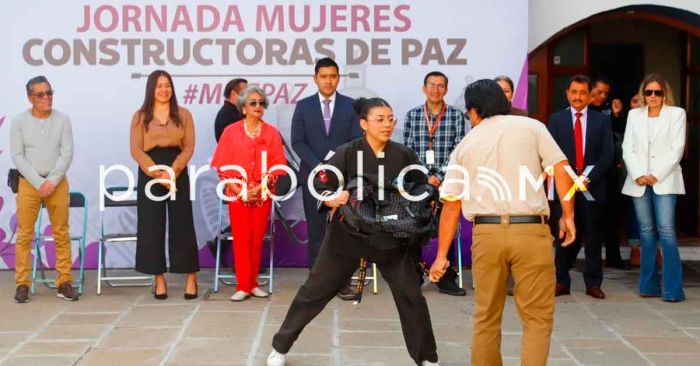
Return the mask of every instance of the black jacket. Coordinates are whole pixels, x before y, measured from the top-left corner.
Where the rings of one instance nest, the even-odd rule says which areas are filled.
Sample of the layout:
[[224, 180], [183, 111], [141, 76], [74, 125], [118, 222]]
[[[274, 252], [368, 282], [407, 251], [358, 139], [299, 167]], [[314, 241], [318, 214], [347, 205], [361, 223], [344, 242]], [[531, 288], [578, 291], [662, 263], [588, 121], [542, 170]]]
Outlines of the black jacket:
[[[341, 172], [344, 185], [356, 178], [361, 174], [378, 176], [379, 166], [383, 166], [385, 181], [394, 182], [404, 168], [410, 165], [421, 165], [420, 160], [413, 150], [401, 144], [391, 141], [385, 146], [383, 158], [377, 158], [364, 137], [347, 143], [337, 148], [334, 155], [325, 164], [332, 165]], [[397, 239], [389, 232], [380, 232], [374, 235], [368, 235], [360, 232], [341, 220], [337, 212], [329, 224], [323, 245], [327, 245], [335, 254], [360, 257], [366, 255], [369, 251], [378, 249], [382, 250], [395, 248], [406, 244], [406, 240]], [[320, 195], [325, 191], [335, 192], [339, 187], [340, 183], [337, 176], [328, 169], [322, 174], [315, 175], [314, 185]], [[427, 183], [427, 176], [415, 169], [405, 175], [404, 181], [422, 184]], [[358, 151], [362, 151], [362, 173], [358, 168]], [[324, 205], [320, 204], [318, 210], [325, 211], [330, 210]]]
[[226, 100], [223, 105], [218, 112], [215, 119], [215, 136], [217, 144], [224, 130], [227, 126], [236, 122], [244, 118], [236, 106]]

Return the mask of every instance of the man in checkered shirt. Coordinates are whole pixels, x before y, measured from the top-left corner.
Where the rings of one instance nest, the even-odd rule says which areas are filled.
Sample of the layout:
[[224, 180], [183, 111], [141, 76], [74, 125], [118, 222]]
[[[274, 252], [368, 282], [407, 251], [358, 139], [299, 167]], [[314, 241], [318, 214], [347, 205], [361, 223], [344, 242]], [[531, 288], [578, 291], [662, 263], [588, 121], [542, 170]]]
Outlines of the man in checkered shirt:
[[[443, 99], [448, 89], [448, 77], [439, 71], [434, 71], [427, 74], [424, 79], [423, 91], [426, 96], [426, 102], [414, 108], [407, 113], [404, 123], [404, 144], [414, 150], [418, 155], [422, 163], [428, 170], [428, 182], [438, 188], [443, 181], [445, 172], [441, 169], [447, 166], [449, 159], [449, 155], [466, 134], [468, 127], [463, 112], [456, 108], [446, 104]], [[449, 267], [445, 274], [437, 284], [440, 292], [456, 296], [464, 296], [467, 292], [456, 284], [457, 273]], [[452, 246], [448, 258], [454, 258]]]

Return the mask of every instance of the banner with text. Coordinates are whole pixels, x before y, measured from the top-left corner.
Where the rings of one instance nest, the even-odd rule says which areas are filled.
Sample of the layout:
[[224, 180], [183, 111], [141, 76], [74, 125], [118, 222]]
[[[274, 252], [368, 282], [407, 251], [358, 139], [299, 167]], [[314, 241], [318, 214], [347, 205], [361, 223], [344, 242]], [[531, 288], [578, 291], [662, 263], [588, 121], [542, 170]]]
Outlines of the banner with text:
[[[242, 77], [261, 87], [272, 101], [263, 118], [277, 127], [289, 142], [291, 118], [297, 100], [317, 92], [312, 78], [315, 61], [323, 57], [333, 57], [341, 67], [339, 92], [353, 97], [378, 95], [392, 104], [398, 123], [393, 139], [401, 142], [404, 113], [426, 101], [421, 89], [425, 74], [436, 69], [450, 77], [446, 102], [463, 109], [462, 90], [473, 80], [507, 74], [516, 82], [514, 105], [524, 106], [527, 95], [528, 0], [336, 1], [194, 1], [179, 4], [166, 1], [81, 1], [53, 2], [28, 0], [1, 4], [0, 32], [3, 36], [3, 56], [0, 61], [5, 87], [0, 103], [0, 164], [3, 176], [12, 165], [9, 146], [11, 118], [29, 107], [24, 88], [28, 78], [44, 74], [55, 90], [54, 108], [67, 114], [72, 120], [75, 147], [73, 162], [67, 174], [71, 190], [84, 192], [89, 202], [87, 267], [96, 266], [96, 242], [99, 236], [100, 169], [122, 164], [135, 173], [137, 168], [129, 152], [129, 126], [132, 115], [142, 104], [147, 74], [159, 68], [172, 73], [177, 101], [192, 112], [196, 127], [196, 149], [190, 164], [199, 170], [206, 166], [215, 147], [214, 118], [223, 101], [223, 88], [231, 78]], [[220, 212], [214, 189], [218, 179], [212, 171], [201, 173], [193, 184], [196, 199], [193, 205], [197, 235], [203, 258], [209, 255], [204, 243], [215, 236]], [[15, 197], [4, 183], [0, 189], [0, 268], [14, 267]], [[107, 232], [134, 231], [136, 219], [135, 209], [107, 209], [104, 213]], [[107, 260], [108, 267], [129, 267], [133, 264], [134, 246], [128, 245], [111, 247]], [[284, 204], [287, 219], [296, 220], [303, 212], [298, 194]], [[127, 184], [125, 174], [113, 171], [104, 178], [106, 186]], [[81, 230], [82, 219], [79, 211], [71, 215], [72, 232]], [[48, 230], [49, 221], [44, 212], [41, 230]], [[48, 264], [53, 267], [53, 252], [47, 248]]]

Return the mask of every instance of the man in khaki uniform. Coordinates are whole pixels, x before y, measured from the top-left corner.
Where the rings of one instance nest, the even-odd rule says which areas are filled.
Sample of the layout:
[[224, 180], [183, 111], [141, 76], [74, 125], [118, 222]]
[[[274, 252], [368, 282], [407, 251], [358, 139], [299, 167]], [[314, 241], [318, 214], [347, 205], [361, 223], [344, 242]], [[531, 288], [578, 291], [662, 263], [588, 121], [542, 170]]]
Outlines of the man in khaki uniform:
[[[479, 80], [467, 86], [464, 96], [468, 114], [474, 126], [452, 153], [441, 195], [445, 203], [440, 220], [438, 255], [431, 269], [431, 280], [436, 281], [442, 276], [448, 263], [446, 256], [458, 223], [460, 208], [466, 218], [474, 222], [472, 253], [473, 257], [472, 273], [476, 283], [471, 365], [503, 365], [500, 353], [501, 335], [501, 319], [505, 300], [508, 275], [512, 272], [515, 283], [514, 298], [524, 328], [521, 349], [521, 364], [531, 366], [546, 365], [553, 323], [555, 278], [555, 269], [552, 252], [552, 239], [548, 223], [549, 207], [542, 183], [546, 167], [553, 167], [557, 191], [563, 203], [559, 235], [567, 246], [575, 239], [573, 201], [564, 198], [574, 182], [565, 170], [568, 161], [543, 124], [530, 118], [509, 115], [510, 105], [500, 87], [493, 80]], [[539, 179], [539, 185], [531, 183]]]

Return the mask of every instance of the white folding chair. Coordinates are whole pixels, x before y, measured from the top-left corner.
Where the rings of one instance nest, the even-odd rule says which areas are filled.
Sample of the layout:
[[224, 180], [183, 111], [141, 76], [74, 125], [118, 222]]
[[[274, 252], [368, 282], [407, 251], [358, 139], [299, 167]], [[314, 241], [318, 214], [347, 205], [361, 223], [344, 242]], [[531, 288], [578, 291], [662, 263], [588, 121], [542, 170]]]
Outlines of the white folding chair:
[[[366, 275], [365, 277], [365, 281], [364, 285], [367, 285], [371, 280], [372, 286], [373, 294], [377, 294], [378, 292], [378, 276], [379, 272], [378, 272], [376, 263], [372, 262], [371, 268], [372, 270], [372, 274], [370, 275]], [[351, 282], [359, 280], [359, 275], [354, 275], [356, 276], [351, 277]]]
[[[42, 202], [36, 226], [36, 234], [33, 242], [34, 250], [31, 291], [32, 295], [36, 293], [36, 283], [42, 283], [46, 286], [53, 289], [55, 288], [55, 279], [46, 277], [45, 271], [42, 258], [43, 256], [41, 248], [45, 246], [46, 242], [54, 242], [53, 235], [46, 235], [41, 232], [42, 222], [42, 208], [46, 208]], [[73, 232], [79, 232], [79, 234], [69, 234], [69, 243], [77, 242], [79, 245], [79, 250], [78, 254], [80, 262], [78, 285], [78, 291], [82, 295], [84, 280], [84, 258], [86, 242], [88, 210], [87, 199], [81, 192], [69, 192], [69, 209], [82, 209], [82, 227], [80, 231], [73, 230]], [[41, 278], [37, 278], [38, 273]]]
[[148, 275], [128, 276], [108, 276], [106, 266], [107, 244], [118, 245], [123, 245], [129, 243], [135, 243], [137, 239], [136, 232], [118, 233], [105, 233], [105, 211], [109, 208], [113, 209], [122, 208], [137, 207], [137, 199], [115, 200], [111, 198], [116, 193], [131, 195], [134, 192], [127, 187], [107, 187], [104, 199], [104, 209], [100, 214], [100, 237], [98, 251], [98, 269], [97, 294], [100, 295], [102, 282], [106, 282], [111, 287], [145, 287], [153, 285], [153, 276]]

